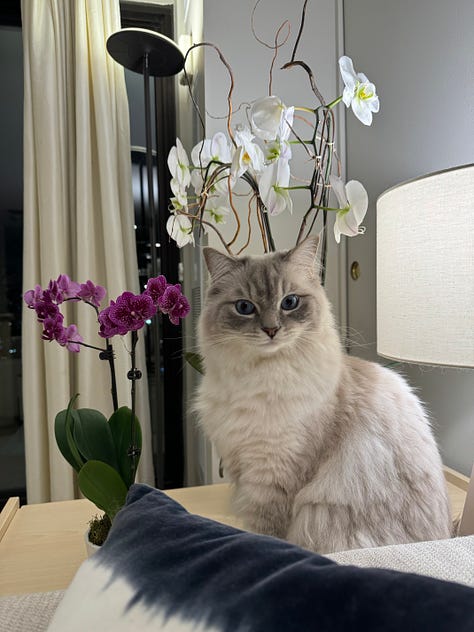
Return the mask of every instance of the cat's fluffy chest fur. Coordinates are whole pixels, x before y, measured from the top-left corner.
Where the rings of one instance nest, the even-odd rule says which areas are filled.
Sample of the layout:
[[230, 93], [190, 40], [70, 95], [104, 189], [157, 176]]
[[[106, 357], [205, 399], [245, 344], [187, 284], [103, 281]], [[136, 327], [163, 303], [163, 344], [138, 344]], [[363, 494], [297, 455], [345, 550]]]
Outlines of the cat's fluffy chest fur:
[[[341, 349], [324, 293], [310, 272], [316, 245], [306, 242], [292, 254], [245, 260], [227, 260], [213, 250], [209, 264], [212, 282], [200, 323], [200, 342], [206, 369], [196, 404], [204, 430], [215, 445], [235, 486], [234, 505], [250, 529], [278, 536], [320, 552], [450, 536], [450, 522], [440, 458], [422, 407], [401, 378], [381, 367], [346, 356]], [[235, 302], [243, 299], [255, 307], [251, 313], [235, 313]], [[299, 296], [296, 308], [291, 306], [287, 296]]]
[[310, 355], [314, 350], [308, 347], [303, 354], [286, 354], [283, 371], [281, 356], [266, 358], [264, 362], [252, 362], [253, 357], [246, 357], [242, 350], [238, 357], [238, 364], [234, 360], [237, 350], [226, 355], [210, 347], [205, 354], [208, 374], [203, 382], [199, 399], [202, 423], [206, 432], [215, 444], [228, 470], [240, 475], [260, 461], [266, 466], [261, 475], [284, 487], [294, 484], [292, 478], [288, 477], [288, 468], [293, 470], [293, 475], [301, 475], [302, 463], [297, 457], [308, 457], [316, 445], [324, 440], [324, 422], [318, 424], [314, 414], [323, 409], [326, 397], [321, 393], [335, 392], [337, 385], [336, 377], [341, 371], [340, 361], [324, 363], [316, 374]]

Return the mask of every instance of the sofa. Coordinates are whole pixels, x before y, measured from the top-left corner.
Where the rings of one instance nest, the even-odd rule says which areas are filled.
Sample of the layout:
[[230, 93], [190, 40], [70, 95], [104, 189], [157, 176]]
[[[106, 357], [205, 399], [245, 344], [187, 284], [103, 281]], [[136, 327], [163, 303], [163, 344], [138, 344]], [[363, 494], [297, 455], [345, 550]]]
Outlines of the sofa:
[[327, 630], [359, 629], [364, 630], [393, 629], [474, 630], [474, 536], [342, 552], [319, 556], [277, 539], [253, 534], [189, 513], [179, 504], [161, 492], [145, 485], [135, 485], [130, 492], [126, 507], [119, 513], [107, 542], [98, 553], [84, 563], [67, 591], [0, 597], [0, 632], [59, 630], [219, 630], [297, 630], [308, 629]]

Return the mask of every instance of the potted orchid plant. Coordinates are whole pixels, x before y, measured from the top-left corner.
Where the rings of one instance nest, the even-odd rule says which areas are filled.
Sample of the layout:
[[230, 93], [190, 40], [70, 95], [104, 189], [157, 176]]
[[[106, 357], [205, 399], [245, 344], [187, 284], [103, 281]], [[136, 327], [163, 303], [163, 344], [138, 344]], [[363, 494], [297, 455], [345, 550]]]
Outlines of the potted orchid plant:
[[[38, 285], [25, 293], [24, 299], [28, 307], [33, 310], [42, 327], [42, 340], [54, 341], [74, 353], [78, 353], [83, 346], [99, 351], [99, 359], [107, 361], [110, 369], [112, 402], [114, 411], [109, 420], [98, 410], [85, 408], [76, 409], [77, 394], [72, 397], [66, 409], [58, 413], [55, 420], [55, 436], [59, 450], [77, 473], [78, 484], [82, 493], [104, 512], [103, 516], [91, 520], [89, 540], [99, 546], [105, 539], [115, 515], [124, 504], [128, 490], [134, 482], [140, 456], [142, 441], [140, 423], [135, 414], [135, 384], [141, 377], [141, 372], [136, 366], [136, 348], [139, 331], [147, 321], [158, 313], [167, 314], [172, 323], [177, 325], [190, 311], [189, 304], [179, 285], [169, 284], [164, 276], [149, 279], [144, 292], [138, 295], [126, 291], [101, 311], [101, 303], [106, 294], [106, 289], [89, 281], [81, 284], [73, 281], [63, 273], [55, 280], [51, 280], [45, 289]], [[85, 343], [76, 326], [72, 324], [65, 326], [61, 306], [70, 301], [85, 303], [95, 311], [99, 327], [98, 334], [105, 342], [104, 348]], [[131, 367], [127, 374], [131, 384], [131, 409], [125, 406], [119, 407], [115, 372], [113, 347], [110, 341], [116, 335], [124, 336], [131, 333]]]
[[[307, 206], [296, 211], [299, 227], [296, 243], [300, 242], [315, 228], [317, 219], [322, 216], [321, 280], [324, 285], [327, 242], [327, 218], [329, 213], [335, 214], [334, 238], [338, 244], [342, 235], [352, 237], [365, 232], [361, 225], [368, 207], [368, 195], [362, 184], [355, 180], [345, 183], [341, 177], [342, 170], [335, 146], [335, 107], [342, 102], [365, 125], [371, 125], [373, 114], [379, 111], [379, 101], [374, 84], [363, 74], [355, 71], [352, 60], [347, 56], [339, 58], [339, 67], [344, 86], [343, 94], [330, 101], [325, 100], [318, 88], [312, 71], [308, 64], [298, 59], [298, 49], [303, 29], [307, 4], [305, 0], [298, 35], [289, 60], [280, 67], [285, 70], [298, 67], [306, 73], [316, 104], [287, 105], [272, 91], [272, 76], [274, 61], [289, 37], [281, 39], [280, 35], [286, 23], [282, 24], [276, 33], [274, 46], [264, 45], [274, 49], [268, 93], [247, 104], [234, 104], [231, 99], [235, 82], [231, 67], [218, 47], [207, 42], [195, 44], [189, 48], [185, 58], [197, 47], [210, 47], [217, 52], [229, 75], [228, 110], [224, 129], [193, 146], [190, 157], [178, 137], [168, 156], [172, 193], [167, 231], [180, 247], [194, 243], [196, 233], [214, 231], [229, 254], [239, 254], [250, 244], [251, 218], [255, 218], [261, 238], [264, 253], [276, 249], [271, 227], [271, 218], [285, 212], [293, 213], [293, 194], [298, 190], [307, 192]], [[302, 153], [309, 168], [297, 177], [292, 170], [292, 159], [296, 151]], [[230, 238], [225, 239], [220, 226], [230, 220], [234, 227]], [[234, 112], [245, 111], [246, 121], [234, 124]], [[246, 230], [244, 245], [237, 250], [237, 236]], [[252, 16], [252, 33], [262, 43], [255, 33]]]

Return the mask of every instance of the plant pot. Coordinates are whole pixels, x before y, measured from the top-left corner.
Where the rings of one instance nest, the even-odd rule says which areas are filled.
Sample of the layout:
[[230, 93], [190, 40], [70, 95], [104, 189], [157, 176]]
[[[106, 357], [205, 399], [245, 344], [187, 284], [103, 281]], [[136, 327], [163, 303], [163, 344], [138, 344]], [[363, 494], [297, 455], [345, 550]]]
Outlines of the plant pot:
[[84, 537], [86, 549], [86, 553], [88, 558], [92, 556], [96, 551], [100, 549], [100, 546], [97, 545], [92, 543], [89, 539], [89, 535], [90, 529], [89, 529], [85, 532]]

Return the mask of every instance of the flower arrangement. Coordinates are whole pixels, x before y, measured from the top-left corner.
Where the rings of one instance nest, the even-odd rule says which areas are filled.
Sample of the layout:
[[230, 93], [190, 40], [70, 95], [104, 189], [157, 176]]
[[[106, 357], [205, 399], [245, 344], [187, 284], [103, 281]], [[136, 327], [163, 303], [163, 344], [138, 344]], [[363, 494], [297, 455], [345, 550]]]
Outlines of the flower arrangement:
[[[297, 52], [303, 29], [307, 4], [305, 0], [298, 35], [289, 61], [282, 65], [282, 69], [297, 67], [305, 70], [317, 105], [287, 105], [272, 92], [272, 71], [279, 49], [286, 43], [289, 33], [282, 42], [280, 35], [285, 23], [278, 29], [274, 46], [264, 45], [275, 50], [271, 66], [268, 95], [236, 108], [232, 102], [234, 79], [232, 69], [219, 49], [211, 43], [198, 43], [189, 48], [186, 59], [193, 49], [202, 46], [213, 47], [228, 71], [230, 82], [226, 131], [220, 131], [199, 143], [191, 150], [191, 161], [179, 138], [169, 153], [168, 166], [172, 177], [170, 183], [173, 194], [167, 226], [168, 233], [180, 247], [194, 242], [196, 230], [216, 232], [227, 252], [232, 255], [238, 233], [247, 225], [248, 232], [245, 244], [236, 254], [242, 252], [250, 243], [251, 215], [257, 219], [264, 252], [276, 250], [271, 228], [271, 217], [293, 210], [293, 191], [304, 190], [308, 196], [307, 208], [299, 214], [300, 223], [297, 244], [311, 232], [320, 213], [323, 217], [322, 256], [324, 261], [326, 248], [327, 213], [335, 213], [334, 236], [339, 244], [342, 234], [351, 237], [365, 232], [361, 224], [368, 208], [368, 196], [362, 184], [353, 180], [344, 184], [341, 178], [341, 166], [335, 148], [335, 132], [334, 109], [340, 103], [344, 103], [364, 125], [371, 125], [373, 114], [380, 109], [375, 87], [364, 74], [356, 72], [349, 56], [339, 58], [339, 68], [345, 86], [342, 95], [327, 103], [317, 87], [311, 68], [303, 61], [298, 60]], [[292, 157], [296, 150], [303, 152], [310, 167], [303, 177], [295, 177], [291, 170]], [[235, 225], [233, 236], [226, 242], [219, 228], [231, 218]], [[233, 126], [233, 113], [244, 107], [247, 123]], [[246, 198], [246, 219], [242, 218], [241, 203], [236, 200]], [[336, 196], [335, 206], [329, 204], [331, 190]], [[252, 16], [252, 33], [262, 43], [255, 33]]]
[[[42, 326], [42, 340], [55, 341], [73, 353], [78, 353], [83, 346], [99, 351], [99, 359], [108, 361], [111, 379], [111, 393], [114, 412], [108, 420], [100, 411], [93, 409], [74, 409], [78, 395], [72, 397], [67, 408], [57, 414], [55, 421], [55, 436], [58, 447], [64, 457], [76, 471], [81, 492], [101, 510], [105, 512], [104, 516], [91, 522], [90, 539], [96, 544], [102, 544], [117, 512], [123, 506], [129, 488], [134, 481], [140, 456], [142, 441], [140, 423], [135, 414], [135, 382], [141, 378], [141, 372], [135, 365], [136, 347], [138, 340], [138, 331], [157, 313], [167, 314], [172, 323], [176, 324], [190, 312], [190, 306], [179, 285], [169, 284], [164, 276], [149, 279], [144, 292], [138, 295], [126, 291], [100, 311], [100, 305], [106, 294], [106, 289], [90, 281], [80, 284], [71, 280], [67, 275], [62, 274], [55, 280], [51, 280], [45, 289], [38, 285], [25, 293], [24, 299], [28, 307], [33, 310]], [[86, 303], [95, 311], [99, 326], [98, 335], [106, 341], [103, 348], [85, 343], [75, 324], [65, 326], [61, 306], [68, 301]], [[113, 348], [110, 339], [117, 335], [124, 336], [131, 331], [131, 367], [127, 374], [131, 384], [131, 409], [125, 406], [119, 407], [115, 372]]]

